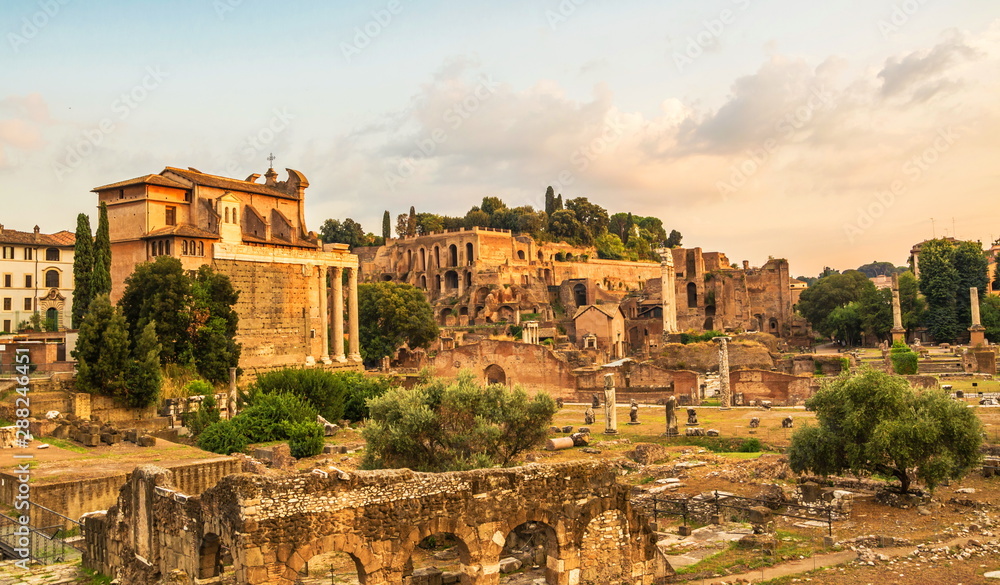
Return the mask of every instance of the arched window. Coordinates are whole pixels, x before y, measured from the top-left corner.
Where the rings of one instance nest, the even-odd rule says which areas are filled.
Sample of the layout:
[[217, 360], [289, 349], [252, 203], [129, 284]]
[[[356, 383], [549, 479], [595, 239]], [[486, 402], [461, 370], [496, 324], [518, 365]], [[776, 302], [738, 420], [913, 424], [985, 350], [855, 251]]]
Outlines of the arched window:
[[187, 256], [188, 252], [188, 241], [183, 239], [182, 244], [182, 254]]
[[164, 242], [161, 240], [157, 242], [157, 248], [158, 250], [157, 255], [163, 255], [164, 253]]
[[165, 252], [166, 256], [171, 254], [171, 241], [167, 240], [164, 245]]
[[54, 269], [50, 269], [45, 272], [45, 287], [50, 288], [60, 288], [60, 275], [59, 271]]
[[237, 224], [239, 223], [239, 219], [238, 208], [233, 208], [232, 211], [232, 216], [231, 214], [232, 222], [233, 224]]
[[467, 265], [473, 265], [474, 261], [474, 248], [472, 242], [466, 244], [466, 261]]
[[687, 302], [689, 308], [696, 308], [698, 303], [697, 294], [697, 285], [691, 281], [687, 286]]
[[46, 258], [45, 256], [46, 261], [60, 261], [60, 250], [57, 248], [47, 248], [46, 251]]
[[521, 260], [525, 260], [525, 253], [523, 250], [519, 250], [517, 253], [518, 259]]
[[198, 255], [200, 256], [204, 256], [204, 243], [202, 242], [198, 242]]
[[456, 245], [453, 244], [449, 246], [449, 266], [458, 266], [458, 249]]
[[225, 209], [225, 219], [224, 223], [230, 223], [229, 209], [227, 206]]

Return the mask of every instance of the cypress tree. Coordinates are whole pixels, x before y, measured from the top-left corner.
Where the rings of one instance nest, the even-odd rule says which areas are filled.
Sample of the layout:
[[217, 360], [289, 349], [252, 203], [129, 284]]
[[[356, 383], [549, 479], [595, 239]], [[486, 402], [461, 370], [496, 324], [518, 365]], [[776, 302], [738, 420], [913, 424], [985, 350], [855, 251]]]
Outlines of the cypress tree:
[[407, 229], [406, 236], [416, 236], [416, 229], [417, 225], [416, 218], [415, 207], [411, 206], [407, 222]]
[[390, 214], [387, 209], [384, 213], [382, 223], [382, 235], [384, 241], [388, 241], [391, 236], [391, 225]]
[[554, 207], [555, 199], [554, 191], [552, 186], [548, 186], [546, 190], [545, 197], [545, 214], [551, 215], [555, 211]]
[[90, 294], [95, 297], [104, 294], [110, 294], [112, 286], [110, 273], [111, 259], [109, 228], [106, 203], [101, 202], [99, 210], [99, 218], [97, 231], [95, 236], [93, 253], [94, 257], [94, 269], [90, 284]]
[[136, 341], [134, 354], [129, 366], [128, 385], [125, 396], [126, 403], [134, 407], [144, 407], [157, 403], [162, 383], [162, 377], [159, 358], [160, 348], [157, 338], [155, 321], [150, 321], [142, 330]]
[[74, 280], [74, 289], [72, 311], [72, 326], [76, 329], [80, 328], [94, 295], [91, 286], [91, 281], [94, 269], [94, 246], [89, 217], [82, 213], [77, 216], [77, 224], [75, 236], [73, 276]]
[[560, 210], [564, 209], [562, 197], [560, 193], [555, 199], [553, 203], [553, 213]]

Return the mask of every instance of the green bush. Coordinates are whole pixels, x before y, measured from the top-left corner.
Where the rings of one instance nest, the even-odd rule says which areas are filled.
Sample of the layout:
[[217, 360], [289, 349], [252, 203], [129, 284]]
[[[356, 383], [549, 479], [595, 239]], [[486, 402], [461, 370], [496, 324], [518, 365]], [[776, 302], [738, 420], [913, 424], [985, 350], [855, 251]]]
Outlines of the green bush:
[[322, 428], [316, 422], [294, 422], [287, 423], [285, 431], [288, 436], [291, 455], [298, 459], [310, 457], [320, 454], [323, 450], [324, 444], [324, 433]]
[[724, 336], [724, 333], [716, 330], [711, 330], [698, 334], [684, 332], [680, 334], [680, 339], [682, 344], [685, 344], [710, 341], [716, 337]]
[[192, 435], [196, 437], [200, 436], [205, 429], [214, 423], [220, 421], [220, 414], [214, 394], [209, 393], [205, 397], [198, 411], [191, 413], [186, 416], [186, 424]]
[[749, 438], [743, 440], [739, 448], [739, 452], [748, 453], [755, 453], [763, 451], [763, 445], [759, 439], [755, 438]]
[[187, 396], [197, 396], [199, 395], [206, 396], [214, 394], [214, 388], [210, 383], [204, 380], [197, 379], [189, 382], [183, 387], [183, 389]]
[[895, 373], [901, 375], [909, 375], [916, 374], [918, 370], [918, 355], [902, 342], [895, 342], [890, 351], [890, 357]]
[[352, 421], [359, 421], [369, 418], [368, 401], [383, 395], [387, 390], [393, 386], [393, 378], [381, 376], [367, 376], [358, 372], [347, 372], [338, 374], [343, 377], [348, 387], [343, 418]]
[[321, 415], [329, 421], [335, 422], [344, 418], [345, 404], [349, 380], [353, 381], [352, 377], [317, 369], [293, 369], [289, 368], [262, 374], [248, 389], [249, 401], [253, 401], [255, 394], [268, 394], [291, 393], [304, 399]]
[[244, 452], [247, 447], [247, 440], [233, 421], [221, 420], [206, 427], [199, 437], [197, 443], [199, 447], [205, 450], [225, 455], [237, 452]]
[[256, 394], [252, 396], [250, 405], [232, 420], [236, 428], [246, 439], [250, 443], [257, 443], [288, 439], [287, 428], [288, 423], [316, 423], [316, 411], [305, 399], [288, 392], [272, 394]]

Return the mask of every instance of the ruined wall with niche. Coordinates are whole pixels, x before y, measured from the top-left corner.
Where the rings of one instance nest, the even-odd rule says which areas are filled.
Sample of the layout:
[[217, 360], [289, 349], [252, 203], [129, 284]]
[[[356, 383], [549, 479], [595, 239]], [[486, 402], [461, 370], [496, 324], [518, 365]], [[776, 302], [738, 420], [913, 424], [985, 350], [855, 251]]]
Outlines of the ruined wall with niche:
[[644, 515], [630, 507], [628, 487], [617, 483], [615, 466], [597, 462], [574, 462], [549, 465], [533, 464], [521, 467], [432, 474], [395, 470], [323, 474], [231, 475], [197, 498], [174, 490], [170, 471], [151, 466], [138, 467], [120, 493], [118, 503], [106, 512], [85, 518], [86, 566], [117, 578], [122, 585], [188, 583], [218, 576], [218, 550], [224, 546], [232, 556], [232, 566], [223, 570], [223, 577], [235, 578], [237, 585], [289, 585], [297, 580], [301, 567], [316, 555], [334, 551], [347, 552], [355, 561], [361, 583], [402, 585], [413, 548], [427, 536], [447, 531], [460, 540], [462, 583], [481, 585], [497, 583], [500, 556], [508, 534], [526, 521], [549, 526], [557, 543], [547, 548], [546, 579], [551, 585], [570, 585], [582, 582], [582, 573], [600, 565], [603, 584], [659, 585], [673, 574]]
[[744, 406], [752, 401], [766, 400], [777, 406], [794, 406], [803, 405], [820, 387], [819, 381], [811, 376], [798, 376], [770, 371], [751, 369], [731, 371], [730, 381], [733, 394], [742, 394]]
[[555, 397], [571, 398], [575, 393], [576, 379], [568, 362], [562, 360], [547, 347], [511, 341], [485, 340], [439, 352], [429, 364], [437, 376], [452, 377], [465, 368], [471, 370], [485, 383], [490, 379], [487, 368], [495, 381], [501, 369], [504, 375], [503, 383], [510, 385], [521, 385], [530, 391], [544, 391]]

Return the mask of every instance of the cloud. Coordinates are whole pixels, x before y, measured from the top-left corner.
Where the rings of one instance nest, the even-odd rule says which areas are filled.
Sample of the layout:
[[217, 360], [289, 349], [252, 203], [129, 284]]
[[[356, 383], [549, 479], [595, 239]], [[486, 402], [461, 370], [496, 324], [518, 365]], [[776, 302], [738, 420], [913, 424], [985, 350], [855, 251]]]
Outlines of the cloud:
[[929, 50], [915, 51], [903, 57], [893, 57], [887, 60], [878, 76], [883, 82], [881, 93], [885, 97], [899, 96], [909, 90], [918, 103], [925, 101], [934, 95], [938, 90], [958, 85], [953, 81], [946, 82], [939, 77], [951, 70], [953, 66], [964, 61], [970, 61], [982, 56], [978, 51], [968, 44], [966, 38], [958, 32], [952, 32], [947, 39]]
[[12, 165], [12, 151], [29, 151], [41, 149], [46, 143], [42, 133], [42, 128], [52, 123], [47, 105], [39, 94], [31, 94], [24, 96], [9, 96], [0, 100], [0, 169]]

